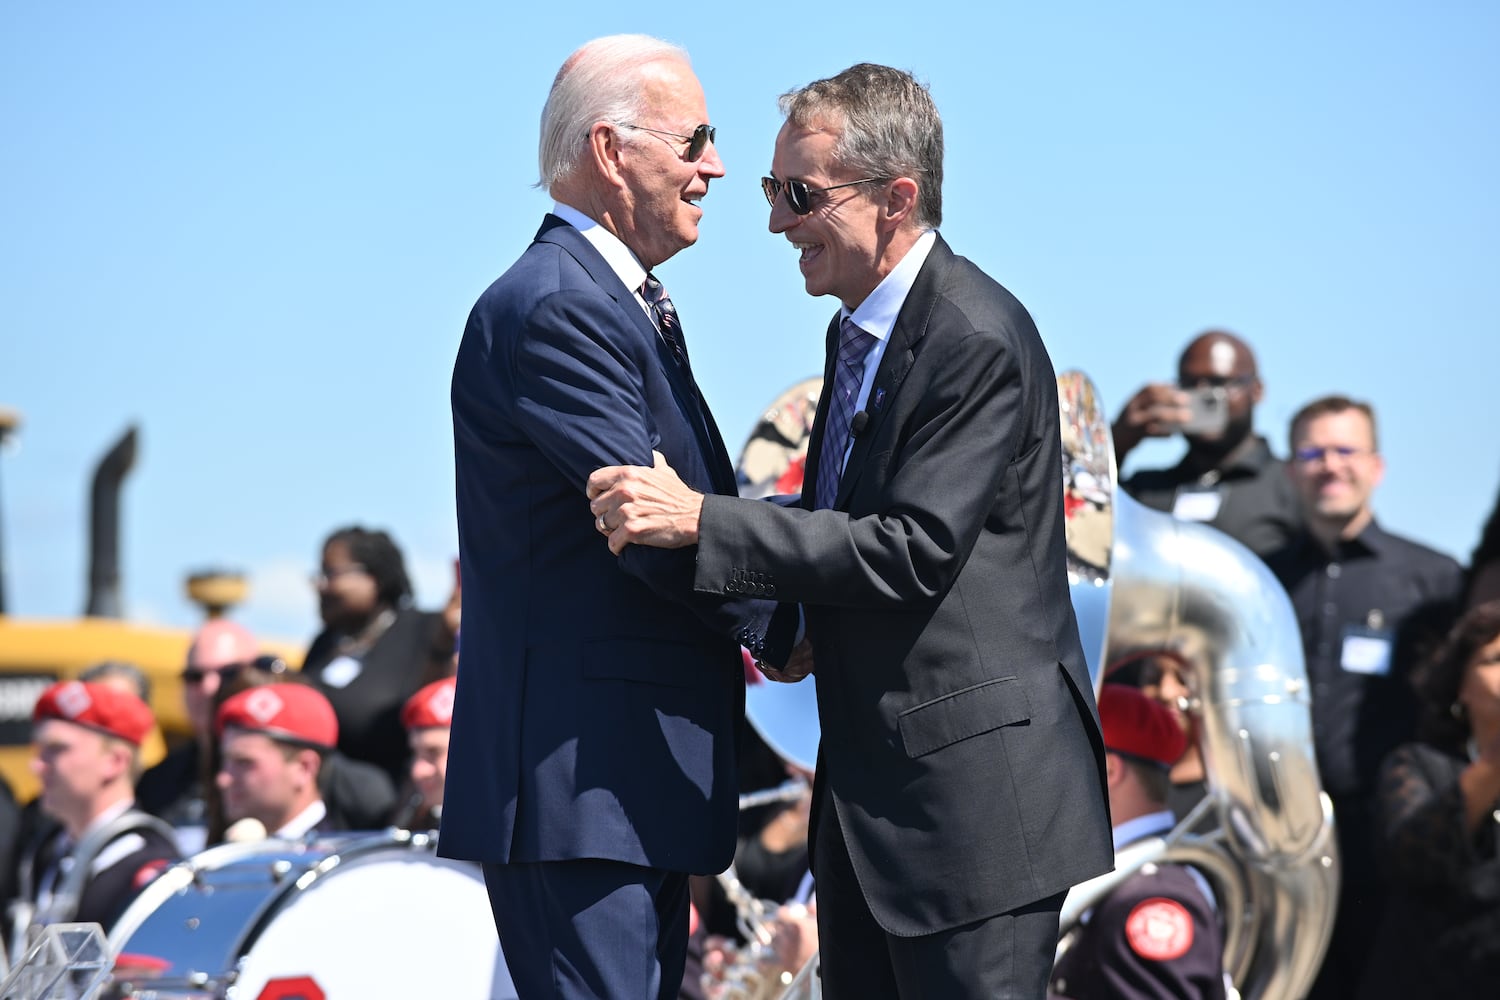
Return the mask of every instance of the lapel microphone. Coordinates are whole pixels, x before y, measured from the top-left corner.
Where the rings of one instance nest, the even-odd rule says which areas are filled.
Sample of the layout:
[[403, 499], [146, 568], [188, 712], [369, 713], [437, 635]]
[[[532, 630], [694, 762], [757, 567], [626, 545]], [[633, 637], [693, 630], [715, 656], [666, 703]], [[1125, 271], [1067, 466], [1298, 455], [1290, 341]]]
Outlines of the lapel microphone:
[[868, 411], [862, 410], [854, 415], [851, 420], [850, 429], [851, 441], [858, 438], [864, 430], [869, 421], [870, 416]]

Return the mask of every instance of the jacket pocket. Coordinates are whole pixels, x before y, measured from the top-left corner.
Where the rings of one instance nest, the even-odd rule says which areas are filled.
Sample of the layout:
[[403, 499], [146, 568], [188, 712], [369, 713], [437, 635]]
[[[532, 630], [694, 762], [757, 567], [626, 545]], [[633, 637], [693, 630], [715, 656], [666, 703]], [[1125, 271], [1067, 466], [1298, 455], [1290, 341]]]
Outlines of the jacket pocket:
[[1014, 676], [987, 681], [940, 697], [903, 711], [898, 717], [898, 725], [906, 754], [911, 758], [917, 758], [962, 740], [1005, 726], [1030, 721], [1030, 709], [1024, 690]]
[[711, 683], [715, 670], [713, 658], [700, 647], [688, 643], [625, 637], [583, 642], [581, 649], [581, 672], [584, 678], [618, 680], [674, 687], [696, 687]]

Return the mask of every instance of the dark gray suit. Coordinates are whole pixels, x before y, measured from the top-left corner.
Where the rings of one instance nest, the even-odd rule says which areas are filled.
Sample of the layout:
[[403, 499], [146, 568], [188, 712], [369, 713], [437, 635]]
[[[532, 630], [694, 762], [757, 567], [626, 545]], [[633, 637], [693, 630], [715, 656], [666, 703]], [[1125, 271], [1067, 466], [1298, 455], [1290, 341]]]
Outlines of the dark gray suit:
[[[817, 498], [804, 493], [800, 509], [707, 496], [703, 505], [695, 587], [712, 594], [731, 592], [745, 579], [756, 580], [783, 601], [802, 603], [815, 653], [821, 735], [818, 802], [832, 801], [837, 817], [815, 813], [814, 828], [836, 819], [867, 907], [887, 934], [904, 939], [949, 930], [1035, 903], [1112, 868], [1113, 858], [1097, 713], [1068, 590], [1061, 485], [1059, 416], [1054, 369], [1031, 319], [1018, 300], [938, 238], [900, 312], [869, 397], [867, 423], [854, 443], [832, 510], [814, 510]], [[827, 401], [813, 426], [805, 484], [816, 484]], [[820, 909], [828, 903], [817, 850], [826, 829], [813, 838]], [[836, 352], [837, 321], [829, 327], [829, 358]]]

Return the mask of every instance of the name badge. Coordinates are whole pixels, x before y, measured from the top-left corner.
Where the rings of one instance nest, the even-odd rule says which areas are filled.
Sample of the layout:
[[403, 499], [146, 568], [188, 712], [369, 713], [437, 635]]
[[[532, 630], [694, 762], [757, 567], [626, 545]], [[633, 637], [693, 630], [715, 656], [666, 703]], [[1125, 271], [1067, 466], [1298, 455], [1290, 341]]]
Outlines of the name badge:
[[327, 664], [320, 675], [320, 681], [329, 687], [340, 689], [345, 687], [352, 682], [359, 676], [363, 669], [361, 661], [348, 656], [339, 656]]
[[1392, 633], [1388, 630], [1378, 630], [1347, 625], [1343, 631], [1343, 640], [1340, 664], [1344, 671], [1374, 676], [1384, 676], [1389, 674], [1392, 654]]
[[1172, 512], [1173, 516], [1183, 520], [1199, 522], [1210, 522], [1218, 515], [1222, 502], [1222, 495], [1216, 490], [1192, 490], [1180, 492], [1176, 495]]

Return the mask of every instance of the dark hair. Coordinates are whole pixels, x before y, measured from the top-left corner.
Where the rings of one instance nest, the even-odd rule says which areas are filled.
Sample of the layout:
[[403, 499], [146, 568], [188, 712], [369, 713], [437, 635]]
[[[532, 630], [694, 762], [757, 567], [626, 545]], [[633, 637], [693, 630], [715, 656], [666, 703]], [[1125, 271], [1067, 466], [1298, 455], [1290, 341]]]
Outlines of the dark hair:
[[1186, 656], [1174, 649], [1162, 646], [1153, 646], [1134, 650], [1118, 657], [1105, 666], [1104, 679], [1110, 683], [1119, 683], [1139, 688], [1145, 686], [1145, 669], [1148, 664], [1160, 660], [1172, 661], [1186, 678], [1196, 678], [1196, 670]]
[[1414, 672], [1412, 682], [1421, 703], [1418, 731], [1419, 737], [1437, 746], [1450, 749], [1460, 749], [1471, 733], [1466, 712], [1454, 714], [1467, 666], [1476, 652], [1500, 636], [1500, 600], [1494, 600], [1472, 607], [1454, 624], [1439, 647]]
[[1378, 427], [1373, 407], [1367, 402], [1359, 401], [1343, 395], [1333, 394], [1314, 399], [1298, 410], [1289, 423], [1289, 448], [1294, 453], [1297, 447], [1297, 435], [1301, 425], [1317, 417], [1355, 410], [1364, 414], [1370, 423], [1372, 449], [1378, 452]]
[[1480, 538], [1471, 554], [1466, 573], [1465, 587], [1467, 600], [1475, 579], [1484, 568], [1500, 559], [1500, 495], [1497, 495], [1495, 503], [1482, 529]]
[[111, 677], [122, 677], [133, 686], [138, 697], [149, 705], [150, 701], [151, 687], [149, 678], [141, 668], [133, 663], [121, 660], [106, 660], [88, 667], [79, 674], [79, 680], [87, 682], [99, 681]]
[[[263, 655], [225, 680], [213, 697], [211, 713], [215, 718], [220, 707], [233, 696], [249, 689], [283, 683], [310, 684], [309, 680], [294, 672], [288, 672], [286, 662], [279, 657]], [[206, 809], [206, 845], [212, 846], [222, 843], [229, 823], [224, 811], [222, 792], [217, 783], [217, 776], [222, 764], [222, 741], [216, 733], [207, 750], [200, 758], [200, 778]], [[320, 750], [320, 759], [325, 756]]]
[[908, 176], [918, 182], [918, 202], [912, 219], [921, 228], [936, 228], [941, 225], [944, 139], [941, 118], [927, 86], [907, 72], [880, 64], [862, 63], [782, 95], [778, 102], [789, 123], [806, 128], [830, 126], [838, 128], [834, 153], [838, 164], [861, 175], [885, 180]]
[[1160, 763], [1117, 751], [1107, 751], [1115, 754], [1135, 775], [1142, 788], [1143, 793], [1152, 801], [1158, 803], [1166, 803], [1171, 788], [1170, 769], [1161, 765]]
[[403, 555], [389, 534], [382, 530], [371, 530], [358, 525], [353, 525], [335, 531], [324, 541], [323, 549], [336, 542], [347, 546], [352, 560], [364, 566], [377, 585], [377, 601], [392, 607], [404, 607], [412, 598], [412, 587], [405, 568]]

